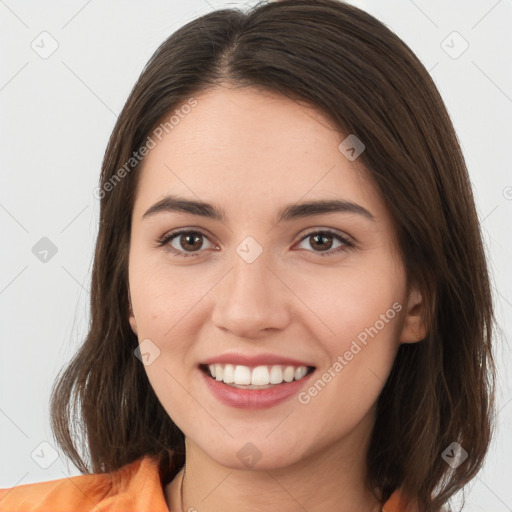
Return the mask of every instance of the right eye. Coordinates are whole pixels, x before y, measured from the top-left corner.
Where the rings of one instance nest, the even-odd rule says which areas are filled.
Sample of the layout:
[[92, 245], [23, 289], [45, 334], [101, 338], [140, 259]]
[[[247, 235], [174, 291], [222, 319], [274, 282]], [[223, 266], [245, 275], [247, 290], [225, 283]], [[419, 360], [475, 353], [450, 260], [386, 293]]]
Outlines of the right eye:
[[163, 238], [158, 241], [158, 246], [162, 246], [166, 250], [180, 257], [197, 256], [203, 245], [203, 239], [207, 239], [205, 235], [199, 231], [187, 230], [183, 230], [176, 231], [166, 234]]

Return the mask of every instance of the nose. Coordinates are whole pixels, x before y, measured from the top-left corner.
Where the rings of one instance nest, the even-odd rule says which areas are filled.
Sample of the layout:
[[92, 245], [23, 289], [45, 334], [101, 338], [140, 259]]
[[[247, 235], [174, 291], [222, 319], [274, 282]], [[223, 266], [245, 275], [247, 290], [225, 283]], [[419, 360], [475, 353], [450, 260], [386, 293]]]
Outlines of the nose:
[[216, 327], [230, 332], [237, 337], [256, 338], [260, 336], [267, 336], [269, 330], [284, 329], [290, 320], [293, 294], [273, 267], [268, 253], [264, 251], [255, 260], [249, 263], [235, 251], [232, 261], [232, 268], [215, 288], [215, 296], [212, 320]]

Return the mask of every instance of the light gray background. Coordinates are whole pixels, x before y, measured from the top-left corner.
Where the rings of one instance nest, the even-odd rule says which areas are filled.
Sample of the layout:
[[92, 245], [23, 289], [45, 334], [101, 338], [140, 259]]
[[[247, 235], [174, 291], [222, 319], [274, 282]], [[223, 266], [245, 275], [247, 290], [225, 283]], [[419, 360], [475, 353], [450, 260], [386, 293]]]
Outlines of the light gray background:
[[[216, 8], [254, 3], [211, 0], [133, 2], [85, 0], [43, 2], [0, 0], [1, 63], [0, 68], [1, 147], [0, 202], [1, 243], [0, 248], [1, 377], [0, 398], [0, 488], [80, 474], [60, 457], [52, 463], [54, 445], [49, 424], [48, 401], [53, 379], [84, 338], [89, 319], [88, 307], [90, 276], [100, 202], [91, 194], [97, 183], [104, 150], [117, 116], [144, 65], [160, 43], [183, 24]], [[383, 21], [411, 47], [431, 73], [447, 105], [466, 156], [490, 260], [497, 314], [502, 331], [496, 337], [500, 380], [498, 389], [499, 429], [484, 469], [466, 490], [466, 511], [512, 511], [512, 392], [511, 377], [504, 373], [511, 361], [508, 345], [512, 309], [511, 242], [509, 217], [512, 213], [512, 175], [509, 155], [512, 139], [512, 76], [511, 72], [512, 0], [451, 1], [403, 0], [355, 0], [351, 1]], [[57, 254], [42, 263], [31, 250], [45, 236], [57, 247]], [[47, 57], [53, 41], [59, 43], [56, 51]], [[466, 40], [469, 47], [460, 56]]]

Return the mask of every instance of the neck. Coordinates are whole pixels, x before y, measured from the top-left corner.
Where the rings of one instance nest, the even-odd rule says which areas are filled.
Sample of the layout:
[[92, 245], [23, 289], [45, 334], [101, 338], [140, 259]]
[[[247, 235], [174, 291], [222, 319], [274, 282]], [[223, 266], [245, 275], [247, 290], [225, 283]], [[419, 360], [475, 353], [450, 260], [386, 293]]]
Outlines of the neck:
[[197, 445], [186, 437], [186, 458], [185, 467], [165, 489], [169, 511], [179, 511], [198, 510], [202, 512], [212, 512], [220, 510], [231, 512], [242, 510], [249, 512], [295, 512], [302, 509], [311, 512], [325, 512], [335, 510], [342, 512], [379, 512], [382, 506], [365, 486], [366, 466], [366, 456], [371, 428], [362, 428], [361, 423], [347, 436], [335, 443], [326, 441], [326, 446], [315, 454], [300, 459], [294, 464], [283, 467], [277, 463], [264, 469], [258, 469], [258, 464], [249, 470], [222, 466], [210, 457]]

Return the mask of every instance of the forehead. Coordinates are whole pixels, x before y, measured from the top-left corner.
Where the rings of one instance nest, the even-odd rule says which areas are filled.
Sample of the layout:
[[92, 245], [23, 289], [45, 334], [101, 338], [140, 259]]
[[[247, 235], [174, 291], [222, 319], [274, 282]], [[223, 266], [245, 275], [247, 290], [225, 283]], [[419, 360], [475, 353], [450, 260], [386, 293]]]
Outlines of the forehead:
[[332, 122], [312, 107], [300, 104], [284, 96], [251, 88], [239, 89], [217, 88], [195, 96], [196, 104], [178, 117], [179, 121], [164, 133], [142, 162], [136, 199], [136, 209], [140, 210], [164, 195], [173, 193], [221, 204], [227, 213], [243, 207], [275, 210], [283, 203], [297, 202], [302, 199], [328, 199], [341, 198], [365, 204], [378, 216], [383, 204], [364, 167], [357, 161], [349, 161], [337, 148], [346, 136], [338, 131]]

